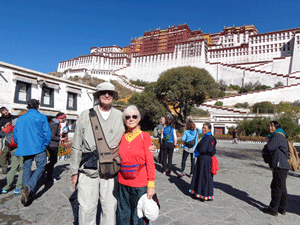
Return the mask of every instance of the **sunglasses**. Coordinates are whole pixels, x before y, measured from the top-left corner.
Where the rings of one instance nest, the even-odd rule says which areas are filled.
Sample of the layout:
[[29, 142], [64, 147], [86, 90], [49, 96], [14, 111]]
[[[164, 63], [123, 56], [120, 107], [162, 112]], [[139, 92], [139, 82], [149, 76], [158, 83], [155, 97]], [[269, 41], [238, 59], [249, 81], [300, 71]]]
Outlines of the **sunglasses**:
[[128, 120], [132, 118], [133, 119], [137, 119], [139, 117], [137, 115], [133, 115], [131, 116], [125, 116], [125, 119]]
[[100, 92], [100, 95], [106, 95], [107, 94], [112, 97], [114, 96], [114, 93], [109, 91], [103, 91], [105, 92]]

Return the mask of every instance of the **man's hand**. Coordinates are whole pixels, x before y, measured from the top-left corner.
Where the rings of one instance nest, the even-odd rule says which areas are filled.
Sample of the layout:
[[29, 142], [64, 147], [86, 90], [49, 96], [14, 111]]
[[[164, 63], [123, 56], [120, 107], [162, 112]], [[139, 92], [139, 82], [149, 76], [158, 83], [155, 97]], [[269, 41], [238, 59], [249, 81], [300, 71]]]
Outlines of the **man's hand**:
[[152, 146], [149, 147], [149, 151], [150, 151], [153, 156], [156, 150], [156, 148], [154, 144], [152, 142]]
[[77, 181], [78, 177], [78, 174], [74, 174], [72, 177], [72, 182], [74, 189], [76, 186]]

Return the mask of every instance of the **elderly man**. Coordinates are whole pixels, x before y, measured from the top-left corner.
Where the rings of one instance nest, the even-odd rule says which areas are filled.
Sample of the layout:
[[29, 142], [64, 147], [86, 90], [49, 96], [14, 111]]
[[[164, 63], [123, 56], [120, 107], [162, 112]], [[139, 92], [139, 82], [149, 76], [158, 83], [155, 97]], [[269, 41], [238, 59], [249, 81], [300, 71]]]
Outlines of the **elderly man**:
[[[30, 193], [33, 193], [37, 182], [42, 175], [45, 169], [47, 160], [46, 151], [46, 146], [49, 145], [52, 136], [48, 121], [46, 116], [42, 114], [38, 111], [39, 107], [39, 101], [35, 99], [30, 99], [27, 104], [28, 112], [18, 118], [13, 134], [14, 140], [18, 145], [17, 151], [15, 153], [16, 156], [23, 156], [23, 171], [22, 186], [21, 192], [22, 194], [21, 199], [21, 204], [26, 205], [28, 201]], [[31, 168], [34, 159], [36, 163], [36, 170], [31, 174]]]
[[[2, 137], [0, 133], [0, 159], [1, 171], [4, 175], [5, 174], [9, 171], [7, 169], [8, 165], [8, 162], [9, 150], [7, 146], [3, 145], [2, 144]], [[11, 115], [6, 107], [1, 107], [0, 110], [1, 115], [0, 120], [0, 128], [1, 132], [7, 125], [10, 125], [13, 119], [13, 116]]]
[[[84, 168], [84, 164], [80, 165], [82, 158], [82, 154], [90, 153], [96, 150], [96, 145], [90, 119], [89, 114], [89, 110], [84, 110], [80, 116], [77, 123], [73, 139], [71, 168], [72, 172], [72, 182], [75, 189], [77, 181], [79, 209], [79, 224], [85, 225], [96, 224], [97, 207], [99, 196], [102, 210], [101, 215], [101, 225], [112, 225], [116, 224], [116, 210], [117, 206], [116, 191], [116, 177], [100, 177], [97, 169]], [[118, 93], [113, 85], [107, 81], [97, 86], [97, 90], [94, 94], [95, 106], [92, 108], [94, 109], [102, 127], [104, 136], [109, 147], [112, 148], [118, 147], [122, 136], [125, 130], [122, 118], [122, 112], [112, 107], [112, 101], [118, 97]], [[153, 147], [152, 152], [155, 152], [155, 147]]]

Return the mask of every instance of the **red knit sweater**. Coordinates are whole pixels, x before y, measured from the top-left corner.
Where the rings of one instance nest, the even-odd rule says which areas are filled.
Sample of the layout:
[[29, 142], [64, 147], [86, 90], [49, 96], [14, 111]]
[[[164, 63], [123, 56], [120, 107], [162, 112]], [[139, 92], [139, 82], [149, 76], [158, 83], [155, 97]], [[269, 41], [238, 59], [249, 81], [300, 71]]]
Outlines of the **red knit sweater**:
[[118, 174], [118, 180], [121, 184], [132, 187], [143, 187], [148, 185], [148, 181], [155, 181], [155, 168], [153, 155], [150, 152], [148, 147], [152, 145], [150, 135], [145, 132], [140, 133], [135, 139], [130, 142], [127, 141], [124, 134], [121, 140], [119, 148], [119, 153], [122, 159], [122, 164], [130, 163], [131, 164], [138, 164], [142, 165], [146, 164], [140, 171], [138, 175], [133, 180], [127, 180], [122, 177], [121, 173]]

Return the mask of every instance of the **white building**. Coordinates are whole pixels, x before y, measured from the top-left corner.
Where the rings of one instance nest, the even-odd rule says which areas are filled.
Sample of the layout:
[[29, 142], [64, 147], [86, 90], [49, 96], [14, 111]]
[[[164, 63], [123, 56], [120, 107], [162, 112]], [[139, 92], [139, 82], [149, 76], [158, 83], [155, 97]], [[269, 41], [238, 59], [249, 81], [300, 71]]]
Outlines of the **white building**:
[[59, 111], [64, 112], [67, 116], [67, 123], [71, 129], [73, 125], [82, 111], [92, 107], [93, 105], [93, 97], [92, 93], [97, 89], [93, 87], [63, 79], [57, 77], [17, 66], [6, 63], [0, 61], [0, 107], [5, 106], [12, 114], [17, 116], [20, 111], [26, 108], [28, 100], [33, 98], [40, 100], [40, 109], [39, 111], [49, 117], [54, 117]]
[[112, 79], [117, 80], [121, 77], [134, 80], [138, 79], [146, 81], [156, 81], [161, 73], [171, 68], [185, 66], [194, 66], [208, 70], [213, 77], [218, 82], [221, 80], [228, 85], [231, 84], [242, 86], [250, 82], [254, 83], [258, 81], [262, 84], [272, 86], [281, 81], [284, 85], [297, 84], [300, 77], [300, 28], [296, 28], [259, 34], [253, 25], [237, 27], [228, 27], [217, 33], [211, 34], [203, 34], [201, 30], [191, 31], [185, 23], [184, 25], [174, 26], [164, 30], [158, 29], [144, 33], [144, 36], [131, 40], [130, 46], [122, 48], [117, 46], [99, 47], [92, 47], [89, 55], [81, 56], [65, 61], [59, 62], [58, 68], [57, 72], [65, 72], [67, 77], [76, 75], [81, 77], [87, 74], [106, 80]]

